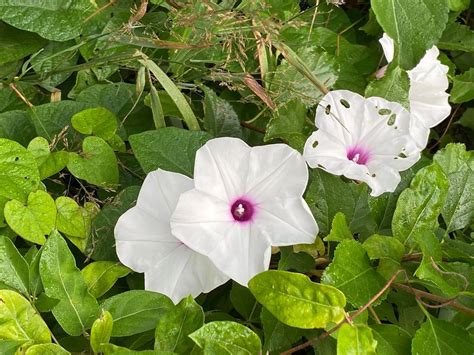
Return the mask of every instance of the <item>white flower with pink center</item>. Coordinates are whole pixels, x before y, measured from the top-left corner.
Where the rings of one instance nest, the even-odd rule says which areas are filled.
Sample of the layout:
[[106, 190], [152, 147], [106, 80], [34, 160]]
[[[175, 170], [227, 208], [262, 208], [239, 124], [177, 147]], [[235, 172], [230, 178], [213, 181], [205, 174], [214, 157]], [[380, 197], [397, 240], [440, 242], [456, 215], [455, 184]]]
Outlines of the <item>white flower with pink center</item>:
[[393, 192], [400, 181], [400, 172], [409, 168], [420, 158], [420, 152], [409, 132], [410, 114], [399, 104], [375, 97], [367, 99], [353, 92], [342, 90], [329, 92], [319, 103], [316, 113], [315, 123], [318, 130], [311, 135], [306, 142], [303, 154], [309, 166], [315, 168], [319, 167], [335, 175], [341, 175], [354, 180], [366, 182], [372, 190], [370, 195], [377, 196], [385, 192]]
[[188, 295], [197, 296], [202, 292], [207, 293], [230, 279], [217, 269], [207, 257], [196, 252], [174, 237], [170, 228], [170, 217], [176, 206], [180, 195], [194, 187], [192, 179], [180, 174], [159, 170], [148, 174], [140, 191], [136, 205], [120, 217], [115, 227], [116, 248], [117, 254], [121, 262], [135, 271], [145, 273], [145, 289], [165, 294], [176, 303]]
[[[410, 110], [412, 115], [412, 119], [410, 123], [410, 131], [420, 149], [424, 149], [427, 145], [430, 129], [436, 126], [449, 116], [451, 109], [449, 102], [449, 94], [445, 92], [449, 88], [449, 83], [447, 74], [449, 70], [448, 66], [442, 64], [438, 59], [440, 53], [437, 47], [433, 46], [431, 49], [427, 50], [425, 55], [416, 67], [408, 71], [410, 82], [409, 96]], [[383, 48], [386, 58], [389, 63], [393, 60], [394, 54], [394, 41], [385, 33], [379, 41]]]
[[280, 144], [251, 147], [241, 140], [233, 138], [217, 138], [207, 142], [196, 154], [194, 174], [195, 188], [182, 194], [171, 219], [172, 233], [184, 243], [199, 253], [206, 255], [220, 270], [239, 283], [246, 286], [248, 281], [255, 275], [268, 269], [271, 255], [271, 246], [283, 246], [306, 243], [313, 243], [318, 232], [317, 224], [302, 196], [306, 188], [308, 180], [308, 169], [302, 156], [296, 151], [286, 145]]

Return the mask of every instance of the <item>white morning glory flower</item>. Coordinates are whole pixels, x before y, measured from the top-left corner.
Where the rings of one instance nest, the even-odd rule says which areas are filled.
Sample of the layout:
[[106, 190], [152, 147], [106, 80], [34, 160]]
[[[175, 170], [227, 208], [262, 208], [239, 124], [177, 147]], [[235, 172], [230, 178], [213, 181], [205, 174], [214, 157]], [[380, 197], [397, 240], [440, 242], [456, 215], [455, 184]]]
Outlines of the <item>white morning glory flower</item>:
[[176, 209], [171, 218], [171, 226], [173, 234], [196, 251], [209, 257], [220, 270], [239, 283], [246, 286], [249, 280], [255, 275], [268, 269], [271, 255], [271, 246], [282, 246], [314, 242], [318, 229], [316, 222], [302, 196], [306, 188], [308, 180], [308, 170], [303, 158], [297, 151], [283, 144], [250, 147], [240, 139], [230, 138], [217, 138], [207, 142], [196, 154], [194, 174], [195, 188], [181, 195]]
[[393, 192], [400, 181], [400, 172], [409, 168], [420, 158], [420, 152], [409, 132], [410, 114], [399, 104], [376, 97], [367, 99], [355, 93], [343, 90], [329, 92], [319, 103], [316, 113], [315, 123], [318, 130], [309, 137], [304, 147], [304, 156], [309, 165], [314, 168], [319, 167], [335, 175], [343, 175], [351, 179], [365, 182], [371, 187], [371, 196], [377, 196], [385, 192]]
[[[438, 59], [440, 53], [437, 47], [434, 45], [431, 49], [427, 50], [425, 55], [416, 67], [408, 71], [410, 82], [409, 96], [410, 110], [413, 118], [410, 124], [411, 133], [421, 150], [427, 146], [430, 128], [434, 127], [448, 117], [451, 111], [451, 107], [449, 104], [449, 94], [445, 92], [448, 89], [449, 83], [447, 75], [449, 68], [441, 63]], [[394, 41], [386, 33], [379, 41], [383, 48], [387, 61], [392, 62], [394, 55]]]
[[192, 250], [172, 235], [170, 227], [170, 218], [180, 195], [194, 187], [192, 179], [183, 175], [158, 169], [148, 174], [140, 191], [136, 206], [130, 209], [120, 217], [115, 227], [116, 248], [117, 254], [121, 262], [135, 271], [145, 273], [145, 289], [161, 293], [168, 296], [176, 303], [188, 295], [196, 296], [203, 292], [208, 292], [230, 279], [219, 271], [208, 258]]

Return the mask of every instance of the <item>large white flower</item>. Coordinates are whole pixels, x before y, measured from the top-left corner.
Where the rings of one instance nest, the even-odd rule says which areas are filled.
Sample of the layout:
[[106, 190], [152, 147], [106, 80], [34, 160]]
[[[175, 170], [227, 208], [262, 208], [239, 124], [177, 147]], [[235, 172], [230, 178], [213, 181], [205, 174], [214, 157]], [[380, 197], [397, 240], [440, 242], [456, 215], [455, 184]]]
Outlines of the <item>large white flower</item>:
[[165, 294], [176, 303], [186, 296], [190, 295], [194, 297], [203, 292], [208, 292], [230, 279], [219, 271], [208, 258], [192, 250], [172, 235], [170, 227], [170, 218], [180, 195], [194, 187], [192, 179], [180, 174], [159, 170], [148, 174], [140, 191], [136, 205], [120, 217], [115, 227], [116, 249], [120, 261], [135, 271], [145, 273], [145, 289]]
[[[440, 53], [437, 47], [433, 46], [431, 49], [427, 50], [425, 55], [416, 67], [408, 71], [410, 82], [409, 96], [410, 110], [413, 117], [410, 126], [411, 133], [421, 150], [427, 146], [430, 128], [434, 127], [448, 117], [451, 111], [451, 107], [449, 104], [449, 94], [446, 93], [449, 83], [447, 75], [449, 68], [441, 63], [438, 59]], [[386, 33], [379, 41], [381, 44], [388, 62], [392, 62], [394, 55], [394, 42]]]
[[271, 246], [281, 246], [313, 242], [318, 232], [317, 224], [302, 196], [308, 181], [308, 170], [303, 158], [298, 152], [283, 144], [260, 146], [251, 148], [241, 140], [233, 138], [218, 138], [209, 141], [197, 151], [194, 174], [195, 189], [182, 194], [170, 221], [173, 234], [196, 251], [208, 256], [220, 270], [244, 286], [255, 275], [269, 268], [271, 253]]
[[315, 123], [318, 130], [309, 137], [304, 147], [304, 156], [309, 165], [314, 168], [319, 167], [335, 175], [343, 175], [351, 179], [365, 182], [372, 188], [371, 195], [377, 196], [385, 192], [393, 192], [400, 181], [399, 171], [407, 170], [420, 158], [420, 152], [409, 132], [410, 114], [399, 104], [376, 97], [367, 99], [355, 93], [343, 90], [329, 92], [320, 102], [317, 109]]

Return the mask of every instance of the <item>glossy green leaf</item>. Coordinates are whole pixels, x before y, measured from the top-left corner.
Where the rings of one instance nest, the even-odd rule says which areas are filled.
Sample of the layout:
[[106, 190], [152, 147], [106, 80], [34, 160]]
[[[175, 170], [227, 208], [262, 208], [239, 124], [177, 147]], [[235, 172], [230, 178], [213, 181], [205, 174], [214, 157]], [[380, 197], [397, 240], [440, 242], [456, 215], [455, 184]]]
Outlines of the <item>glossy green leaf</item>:
[[379, 23], [387, 34], [394, 40], [396, 46], [395, 51], [394, 61], [406, 70], [413, 68], [424, 55], [426, 50], [436, 43], [440, 38], [445, 28], [448, 18], [449, 9], [447, 0], [372, 0], [371, 5]]
[[114, 320], [114, 324], [112, 336], [119, 337], [132, 335], [144, 332], [155, 328], [159, 319], [172, 309], [173, 305], [172, 301], [168, 297], [154, 292], [141, 290], [133, 290], [118, 294], [106, 300], [102, 305], [103, 309], [110, 312]]
[[409, 99], [408, 95], [410, 86], [409, 78], [406, 72], [399, 67], [389, 66], [383, 77], [381, 79], [373, 81], [367, 88], [365, 93], [368, 98], [373, 96], [385, 98], [386, 100], [399, 103], [406, 108], [409, 109]]
[[331, 223], [338, 212], [344, 213], [348, 226], [352, 233], [357, 233], [371, 235], [375, 227], [375, 223], [371, 215], [368, 205], [368, 193], [367, 186], [344, 182], [340, 177], [329, 174], [320, 169], [312, 170], [311, 176], [311, 180], [306, 193], [305, 198], [318, 223], [321, 235], [327, 235], [330, 231]]
[[292, 344], [302, 337], [302, 330], [286, 325], [273, 316], [269, 311], [262, 307], [262, 309], [260, 317], [264, 332], [264, 341], [263, 350], [272, 352], [273, 351], [285, 350], [291, 348]]
[[295, 252], [294, 247], [288, 246], [290, 247], [280, 247], [280, 259], [278, 263], [278, 269], [287, 271], [288, 270], [293, 270], [304, 273], [307, 272], [313, 268], [315, 264], [315, 261], [313, 257], [304, 251], [300, 252]]
[[[299, 100], [308, 106], [312, 106], [317, 103], [324, 94], [315, 86], [315, 79], [321, 84], [330, 87], [337, 81], [337, 72], [335, 67], [333, 58], [329, 55], [319, 50], [315, 47], [306, 47], [306, 46], [295, 52], [287, 52], [286, 57], [278, 67], [271, 81], [271, 89], [279, 94], [277, 103], [283, 104], [295, 99]], [[289, 47], [285, 46], [285, 50], [288, 51]]]
[[35, 32], [47, 39], [58, 41], [63, 41], [74, 38], [80, 35], [83, 24], [87, 16], [93, 12], [93, 5], [87, 0], [76, 0], [72, 2], [65, 0], [53, 0], [31, 1], [27, 2], [16, 0], [0, 0], [0, 19], [13, 26], [28, 31]]
[[2, 22], [0, 25], [0, 46], [2, 49], [2, 55], [0, 59], [0, 65], [4, 65], [6, 63], [15, 61], [23, 58], [39, 50], [43, 46], [46, 41], [35, 34], [28, 32], [19, 30]]
[[29, 194], [26, 207], [24, 204], [16, 200], [12, 200], [6, 203], [4, 212], [6, 221], [10, 227], [23, 238], [29, 241], [39, 244], [44, 244], [46, 240], [45, 235], [49, 235], [55, 226], [56, 218], [56, 207], [53, 198], [46, 192], [40, 190]]
[[69, 155], [68, 152], [64, 151], [51, 152], [48, 141], [43, 137], [36, 137], [29, 143], [27, 148], [29, 152], [31, 152], [35, 158], [39, 169], [41, 181], [45, 179], [60, 172], [61, 170], [65, 168], [69, 159]]
[[97, 317], [99, 309], [97, 301], [90, 294], [79, 270], [76, 266], [74, 257], [68, 247], [66, 242], [58, 232], [53, 232], [48, 239], [41, 256], [40, 265], [40, 273], [44, 288], [47, 296], [59, 300], [58, 304], [52, 310], [54, 316], [66, 333], [73, 335], [79, 335], [84, 333], [92, 324]]
[[454, 103], [460, 103], [467, 102], [474, 99], [474, 68], [471, 68], [470, 70], [460, 75], [454, 77], [453, 82], [453, 87], [452, 87], [450, 100]]
[[344, 240], [352, 240], [353, 236], [347, 224], [345, 215], [341, 212], [337, 212], [333, 219], [332, 224], [331, 230], [328, 236], [323, 239], [326, 241], [340, 242]]
[[448, 178], [449, 184], [448, 193], [441, 213], [446, 224], [447, 233], [455, 230], [462, 229], [474, 222], [474, 155], [470, 152], [466, 152], [465, 146], [461, 144], [450, 144], [442, 150], [437, 152], [433, 159], [439, 164]]
[[[0, 138], [5, 138], [16, 141], [24, 146], [28, 145], [28, 144], [36, 135], [35, 129], [33, 124], [30, 119], [30, 117], [25, 111], [15, 110], [0, 113]], [[7, 91], [6, 87], [3, 91]], [[0, 94], [2, 91], [0, 89]]]
[[18, 143], [7, 139], [0, 139], [0, 195], [9, 199], [14, 199], [25, 202], [29, 193], [36, 190], [40, 180], [38, 168], [34, 156]]
[[200, 305], [196, 303], [192, 297], [188, 296], [179, 302], [175, 307], [171, 309], [159, 319], [155, 332], [155, 343], [154, 348], [157, 350], [169, 351], [181, 354], [187, 354], [193, 349], [193, 341], [187, 336], [202, 327], [204, 323], [204, 313]]
[[314, 328], [323, 328], [330, 322], [336, 323], [343, 319], [346, 301], [343, 293], [332, 286], [324, 285], [312, 282], [306, 275], [281, 271], [270, 270], [257, 275], [249, 281], [249, 287], [256, 299], [278, 319], [285, 324], [295, 327], [311, 329]]
[[326, 268], [322, 278], [322, 283], [333, 286], [342, 291], [347, 298], [347, 301], [356, 307], [362, 307], [384, 286], [385, 282], [381, 275], [371, 266], [369, 258], [363, 246], [358, 242], [354, 240], [344, 240], [337, 246], [332, 263]]
[[32, 345], [51, 342], [50, 332], [47, 325], [41, 317], [33, 308], [27, 300], [16, 292], [8, 290], [0, 290], [0, 339], [6, 340], [26, 341], [21, 349], [25, 349]]
[[3, 355], [13, 355], [17, 354], [17, 350], [21, 347], [21, 345], [28, 341], [22, 340], [2, 340], [0, 343], [0, 353]]
[[103, 187], [113, 187], [118, 183], [119, 175], [117, 159], [113, 150], [103, 139], [93, 136], [89, 136], [84, 139], [82, 146], [82, 154], [70, 153], [69, 161], [67, 165], [68, 170], [76, 177], [87, 181], [92, 184]]
[[39, 345], [35, 345], [27, 349], [27, 350], [24, 355], [70, 355], [71, 353], [60, 346], [56, 344], [41, 344]]
[[474, 353], [474, 344], [473, 337], [466, 330], [451, 322], [440, 320], [428, 315], [426, 322], [421, 325], [414, 337], [412, 343], [412, 354], [429, 355], [449, 355], [470, 354]]
[[29, 285], [29, 268], [26, 261], [9, 238], [0, 235], [0, 281], [22, 293], [24, 295], [28, 295]]
[[130, 143], [137, 159], [145, 172], [145, 174], [158, 168], [183, 174], [190, 176], [193, 174], [195, 155], [197, 150], [208, 141], [211, 137], [207, 132], [194, 132], [172, 127], [157, 130], [145, 132], [135, 135], [129, 137]]
[[337, 345], [337, 354], [340, 355], [352, 354], [357, 355], [375, 355], [376, 353], [377, 342], [373, 336], [372, 329], [367, 326], [361, 324], [351, 325], [344, 323], [338, 332]]
[[114, 228], [120, 216], [127, 210], [135, 205], [140, 188], [139, 186], [131, 186], [121, 191], [109, 204], [106, 204], [94, 219], [93, 222], [93, 232], [88, 240], [89, 242], [86, 249], [86, 254], [91, 256], [94, 260], [118, 260], [115, 250], [115, 245]]
[[[416, 269], [415, 274], [419, 279], [432, 282], [435, 285], [446, 295], [450, 297], [456, 296], [460, 290], [453, 284], [448, 275], [443, 272], [442, 267], [438, 266], [442, 260], [442, 253], [441, 244], [433, 233], [425, 233], [424, 235], [420, 235], [416, 240], [421, 249], [423, 256], [422, 260], [418, 268]], [[464, 283], [462, 283], [463, 287]]]
[[394, 192], [390, 193], [385, 193], [375, 198], [370, 196], [369, 197], [368, 202], [374, 221], [375, 219], [376, 227], [374, 233], [385, 235], [392, 235], [392, 227], [391, 229], [392, 220], [398, 198], [403, 191], [410, 186], [411, 181], [418, 170], [431, 162], [429, 159], [420, 159], [420, 161], [411, 168], [405, 171], [401, 172], [401, 181]]
[[404, 355], [410, 353], [411, 345], [411, 337], [409, 333], [405, 330], [397, 325], [389, 324], [373, 324], [369, 326], [372, 330], [373, 336], [377, 343], [377, 353], [387, 355]]
[[469, 27], [471, 26], [464, 25], [456, 21], [457, 17], [453, 17], [448, 23], [443, 35], [438, 44], [439, 49], [452, 50], [456, 50], [468, 52], [474, 51], [474, 31]]
[[117, 129], [117, 119], [113, 113], [107, 109], [102, 107], [87, 109], [77, 113], [71, 118], [71, 122], [74, 129], [83, 134], [92, 135], [92, 134], [101, 138], [107, 141], [113, 137]]
[[111, 314], [106, 311], [102, 311], [100, 317], [96, 320], [94, 322], [91, 329], [90, 341], [92, 349], [96, 353], [100, 352], [101, 344], [105, 344], [109, 343], [111, 337], [113, 326], [113, 319]]
[[451, 11], [463, 11], [468, 9], [471, 3], [471, 0], [449, 0], [449, 7]]
[[214, 91], [203, 85], [202, 89], [205, 95], [204, 102], [204, 125], [207, 131], [217, 137], [225, 136], [238, 137], [242, 137], [242, 131], [239, 119], [231, 104], [225, 100], [218, 97]]
[[204, 354], [231, 354], [235, 355], [254, 354], [258, 354], [261, 350], [261, 341], [257, 334], [248, 328], [238, 323], [225, 321], [218, 322], [213, 322], [205, 324], [203, 327], [191, 334], [190, 337], [204, 352]]
[[269, 141], [273, 139], [282, 139], [295, 149], [302, 151], [307, 138], [309, 134], [309, 129], [306, 117], [307, 110], [304, 104], [303, 104], [298, 100], [293, 100], [281, 107], [279, 107], [277, 111], [273, 113], [272, 117], [267, 125], [264, 140]]
[[379, 260], [377, 268], [378, 273], [379, 273], [387, 279], [389, 279], [396, 271], [400, 269], [400, 262], [405, 252], [405, 248], [401, 242], [398, 239], [391, 237], [379, 235], [373, 235], [364, 241], [363, 246], [371, 260]]
[[401, 193], [397, 203], [392, 222], [393, 235], [404, 244], [413, 244], [416, 236], [421, 235], [428, 231], [435, 231], [438, 226], [438, 217], [441, 213], [448, 189], [448, 182], [446, 176], [441, 168], [437, 164], [433, 164], [420, 170], [412, 181], [410, 187]]
[[[55, 136], [60, 134], [66, 127], [71, 125], [71, 117], [76, 113], [89, 107], [91, 105], [80, 102], [64, 100], [64, 101], [54, 102], [32, 107], [28, 110], [31, 120], [35, 127], [38, 136], [45, 137], [48, 141], [52, 141]], [[73, 130], [68, 130], [66, 136], [69, 140], [73, 138], [71, 131]]]
[[68, 69], [77, 63], [79, 57], [77, 51], [76, 42], [73, 40], [61, 42], [50, 41], [41, 51], [31, 59], [31, 64], [34, 70], [39, 76], [41, 79], [41, 86], [51, 90], [59, 85], [69, 78], [73, 73]]
[[61, 232], [66, 234], [66, 235], [78, 238], [86, 238], [89, 234], [91, 226], [91, 215], [85, 208], [80, 206], [71, 198], [64, 196], [59, 196], [55, 202], [57, 213], [56, 228]]
[[81, 272], [85, 282], [86, 282], [89, 292], [95, 297], [99, 297], [106, 293], [115, 283], [118, 279], [127, 275], [131, 272], [131, 270], [117, 262], [107, 261], [98, 261], [87, 265]]

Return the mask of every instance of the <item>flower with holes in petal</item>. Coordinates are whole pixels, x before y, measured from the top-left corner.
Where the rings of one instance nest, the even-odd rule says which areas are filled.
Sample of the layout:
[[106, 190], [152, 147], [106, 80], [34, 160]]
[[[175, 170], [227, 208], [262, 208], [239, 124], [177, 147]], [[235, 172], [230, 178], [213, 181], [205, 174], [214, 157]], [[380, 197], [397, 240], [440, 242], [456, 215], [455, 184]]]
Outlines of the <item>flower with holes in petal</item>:
[[[409, 96], [410, 110], [413, 118], [410, 123], [410, 131], [420, 149], [424, 149], [427, 145], [430, 129], [440, 123], [449, 116], [451, 109], [449, 102], [449, 94], [445, 92], [448, 89], [449, 83], [447, 75], [449, 68], [441, 63], [438, 59], [440, 53], [437, 47], [433, 46], [431, 49], [427, 50], [425, 55], [421, 60], [416, 67], [408, 71], [410, 82]], [[389, 63], [393, 60], [394, 54], [394, 41], [385, 33], [379, 41], [383, 48], [386, 58]]]
[[271, 253], [271, 246], [283, 246], [314, 242], [318, 229], [316, 222], [302, 196], [306, 188], [308, 180], [308, 170], [303, 158], [297, 151], [283, 144], [250, 147], [240, 139], [230, 138], [219, 138], [208, 141], [196, 154], [194, 174], [195, 188], [181, 195], [176, 209], [171, 218], [171, 226], [173, 234], [196, 251], [209, 257], [220, 270], [239, 283], [246, 286], [248, 281], [255, 275], [269, 268]]
[[120, 217], [115, 227], [116, 248], [117, 254], [121, 262], [135, 271], [145, 273], [145, 289], [165, 294], [176, 303], [188, 295], [196, 296], [203, 292], [208, 292], [230, 279], [219, 271], [207, 257], [194, 251], [172, 235], [170, 227], [170, 217], [177, 204], [180, 195], [194, 187], [192, 179], [180, 174], [164, 171], [159, 169], [148, 174], [140, 191], [136, 206], [130, 209]]
[[367, 99], [353, 92], [342, 90], [329, 92], [320, 102], [317, 109], [315, 123], [318, 130], [311, 135], [306, 142], [303, 155], [310, 166], [314, 168], [319, 167], [335, 175], [343, 175], [351, 179], [365, 182], [371, 187], [371, 196], [377, 196], [385, 192], [393, 192], [400, 181], [399, 171], [405, 170], [412, 166], [420, 157], [420, 152], [409, 132], [410, 114], [399, 104], [375, 97]]

